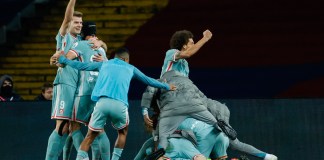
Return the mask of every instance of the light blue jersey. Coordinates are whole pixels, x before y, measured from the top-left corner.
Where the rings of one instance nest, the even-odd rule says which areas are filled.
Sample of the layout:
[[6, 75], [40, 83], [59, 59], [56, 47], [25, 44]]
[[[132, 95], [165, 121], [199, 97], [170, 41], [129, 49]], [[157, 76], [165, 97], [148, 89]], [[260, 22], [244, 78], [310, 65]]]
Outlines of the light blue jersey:
[[[91, 49], [91, 43], [90, 45], [88, 40], [84, 41], [76, 42], [73, 46], [70, 51], [74, 52], [77, 56], [78, 54], [78, 59], [82, 62], [93, 62], [93, 56], [99, 54], [103, 56], [106, 61], [107, 59], [106, 54], [103, 48], [95, 49]], [[93, 89], [97, 80], [99, 73], [98, 71], [80, 71], [79, 74], [79, 79], [77, 91], [77, 96], [91, 95]]]
[[59, 63], [67, 64], [80, 70], [96, 70], [100, 72], [94, 89], [90, 98], [94, 101], [98, 101], [100, 97], [107, 97], [118, 100], [124, 103], [128, 106], [128, 93], [131, 79], [133, 78], [137, 79], [146, 84], [154, 87], [169, 90], [171, 89], [167, 83], [162, 83], [152, 78], [148, 77], [139, 70], [134, 66], [118, 58], [111, 60], [103, 62], [87, 63], [82, 63], [77, 61], [73, 61], [69, 60], [62, 56], [59, 59]]
[[[53, 83], [54, 85], [61, 84], [65, 84], [73, 87], [77, 87], [78, 77], [78, 72], [77, 70], [72, 68], [69, 66], [62, 68], [60, 67], [58, 68], [56, 76]], [[81, 41], [81, 37], [78, 35], [77, 37], [73, 37], [70, 33], [67, 33], [64, 37], [59, 34], [61, 33], [58, 33], [56, 37], [57, 45], [57, 51], [64, 51], [64, 54], [66, 54], [72, 47], [75, 42]]]
[[226, 157], [227, 155], [226, 151], [228, 147], [229, 143], [229, 139], [228, 138], [223, 132], [218, 132], [220, 131], [216, 129], [215, 130], [213, 126], [201, 121], [197, 120], [193, 118], [187, 118], [179, 125], [178, 129], [183, 130], [192, 130], [194, 133], [197, 139], [197, 148], [205, 157], [209, 157], [212, 152], [212, 157], [210, 158], [215, 158]]
[[178, 128], [180, 130], [192, 130], [194, 133], [197, 139], [197, 140], [202, 139], [212, 131], [214, 130], [214, 128], [213, 126], [203, 122], [195, 119], [193, 118], [186, 118], [180, 125]]
[[160, 78], [166, 72], [171, 70], [175, 70], [183, 74], [184, 76], [188, 77], [189, 75], [189, 68], [188, 63], [185, 59], [181, 59], [175, 60], [175, 57], [180, 51], [176, 49], [171, 49], [167, 51], [166, 54], [164, 61], [164, 64], [163, 64], [161, 73]]

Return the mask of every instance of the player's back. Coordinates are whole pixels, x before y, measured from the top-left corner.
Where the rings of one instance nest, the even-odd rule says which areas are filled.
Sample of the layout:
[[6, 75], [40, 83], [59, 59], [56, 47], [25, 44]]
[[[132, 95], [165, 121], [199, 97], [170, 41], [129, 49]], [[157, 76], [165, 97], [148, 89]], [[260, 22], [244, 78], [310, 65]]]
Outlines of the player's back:
[[128, 97], [127, 99], [130, 82], [134, 75], [134, 71], [135, 67], [118, 58], [113, 59], [103, 63], [102, 66], [99, 71], [100, 73], [96, 84], [92, 95], [92, 99], [93, 101], [97, 101], [98, 100], [100, 96], [105, 96], [122, 101], [123, 102], [128, 105]]
[[[92, 46], [87, 39], [83, 41], [77, 42], [72, 48], [72, 50], [78, 54], [78, 59], [82, 62], [94, 62], [93, 59], [95, 55], [102, 55], [105, 60], [107, 60], [106, 54], [103, 48], [96, 49], [92, 49], [91, 46]], [[97, 71], [80, 71], [79, 75], [79, 79], [77, 91], [77, 95], [80, 96], [87, 95], [91, 95], [92, 92], [96, 82], [98, 78], [99, 72]]]

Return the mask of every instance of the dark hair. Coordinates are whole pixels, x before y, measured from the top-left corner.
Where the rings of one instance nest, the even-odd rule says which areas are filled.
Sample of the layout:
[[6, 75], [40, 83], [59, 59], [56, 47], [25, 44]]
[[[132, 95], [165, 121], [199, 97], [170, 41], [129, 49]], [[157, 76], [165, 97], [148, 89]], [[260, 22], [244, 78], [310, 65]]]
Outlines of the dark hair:
[[83, 26], [81, 30], [81, 35], [83, 40], [84, 40], [86, 36], [91, 36], [96, 35], [96, 24], [95, 22], [87, 21], [85, 22], [83, 22]]
[[78, 17], [82, 17], [83, 15], [83, 13], [78, 11], [74, 11], [73, 16]]
[[123, 48], [118, 48], [115, 52], [115, 57], [120, 58], [128, 58], [129, 56], [129, 50], [127, 48], [121, 47]]
[[188, 43], [190, 38], [193, 38], [193, 34], [190, 31], [186, 30], [182, 30], [180, 31], [176, 31], [172, 36], [170, 42], [170, 48], [172, 49], [176, 49], [181, 50], [183, 46], [184, 45]]
[[41, 89], [42, 93], [45, 93], [45, 89], [46, 90], [49, 88], [53, 88], [53, 84], [48, 82], [47, 82], [45, 83], [44, 83]]

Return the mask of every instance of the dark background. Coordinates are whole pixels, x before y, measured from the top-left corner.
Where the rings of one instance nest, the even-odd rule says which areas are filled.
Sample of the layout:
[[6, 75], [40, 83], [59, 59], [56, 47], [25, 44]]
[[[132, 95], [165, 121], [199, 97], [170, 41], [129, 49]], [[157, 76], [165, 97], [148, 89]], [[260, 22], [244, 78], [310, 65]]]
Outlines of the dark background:
[[[236, 129], [240, 141], [250, 144], [263, 151], [274, 154], [283, 160], [296, 159], [300, 160], [305, 159], [309, 160], [314, 159], [323, 159], [324, 139], [323, 130], [324, 114], [324, 100], [320, 99], [223, 99], [219, 101], [227, 104], [231, 112], [230, 124]], [[1, 159], [8, 159], [12, 160], [19, 159], [26, 159], [39, 160], [44, 159], [47, 145], [48, 138], [55, 127], [55, 121], [50, 119], [50, 108], [51, 104], [47, 102], [2, 102], [0, 105], [0, 126], [1, 130], [0, 134], [1, 142], [0, 148], [1, 152]], [[128, 136], [125, 149], [120, 160], [128, 160], [133, 159], [143, 143], [149, 136], [144, 130], [140, 106], [140, 101], [130, 101], [129, 114], [130, 112], [130, 123]], [[107, 122], [106, 132], [110, 140], [112, 146], [116, 138], [116, 131], [112, 129], [109, 122]], [[242, 154], [228, 149], [229, 157], [238, 157]], [[257, 158], [249, 157], [252, 160]]]

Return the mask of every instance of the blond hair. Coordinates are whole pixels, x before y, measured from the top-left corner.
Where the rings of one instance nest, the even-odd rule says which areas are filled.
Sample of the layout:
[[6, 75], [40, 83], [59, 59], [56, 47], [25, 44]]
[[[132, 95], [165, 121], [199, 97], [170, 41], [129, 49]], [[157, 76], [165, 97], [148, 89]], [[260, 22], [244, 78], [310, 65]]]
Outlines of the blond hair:
[[82, 17], [83, 15], [83, 13], [78, 11], [74, 11], [73, 16], [78, 17]]

